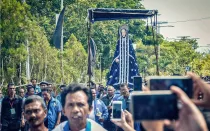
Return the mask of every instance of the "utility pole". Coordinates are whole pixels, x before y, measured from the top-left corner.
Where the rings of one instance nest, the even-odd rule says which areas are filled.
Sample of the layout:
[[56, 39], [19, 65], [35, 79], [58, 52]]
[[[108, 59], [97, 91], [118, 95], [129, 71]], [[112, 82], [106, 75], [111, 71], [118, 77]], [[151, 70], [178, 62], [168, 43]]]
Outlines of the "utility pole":
[[[62, 25], [61, 36], [61, 42], [59, 43], [61, 43], [60, 47], [60, 51], [61, 65], [61, 76], [62, 74], [61, 79], [61, 83], [64, 83], [64, 76], [63, 63], [63, 27]], [[63, 8], [63, 0], [61, 0], [61, 7], [60, 9], [62, 12]], [[57, 22], [60, 14], [56, 14], [56, 24], [57, 26]]]
[[[29, 49], [29, 44], [28, 39], [26, 39], [25, 44], [27, 53], [26, 66], [26, 76], [28, 83], [30, 80], [30, 57], [29, 52], [30, 54]], [[25, 1], [27, 0], [22, 0], [23, 3], [27, 2]], [[26, 17], [25, 15], [25, 19], [26, 21]]]

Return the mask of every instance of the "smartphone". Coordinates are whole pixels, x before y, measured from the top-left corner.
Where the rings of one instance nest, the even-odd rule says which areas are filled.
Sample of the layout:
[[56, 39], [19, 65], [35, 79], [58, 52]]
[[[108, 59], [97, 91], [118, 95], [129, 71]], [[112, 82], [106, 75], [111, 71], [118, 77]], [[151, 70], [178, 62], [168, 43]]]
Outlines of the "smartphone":
[[176, 94], [175, 94], [170, 91], [152, 91], [148, 92], [134, 92], [131, 96], [131, 102], [130, 106], [134, 121], [140, 121], [138, 122], [145, 120], [143, 121], [156, 120], [161, 120], [165, 119], [174, 120], [178, 119], [178, 107], [177, 98]]
[[134, 78], [133, 81], [134, 87], [134, 91], [142, 91], [142, 77], [140, 76], [134, 76], [136, 77], [132, 77]]
[[151, 91], [152, 90], [170, 90], [170, 88], [172, 85], [176, 86], [180, 88], [191, 98], [192, 98], [193, 92], [192, 93], [193, 87], [193, 82], [191, 78], [190, 77], [182, 76], [176, 76], [160, 77], [156, 76], [158, 77], [151, 76], [153, 77], [149, 77], [149, 80], [148, 85]]
[[112, 119], [117, 120], [121, 120], [121, 116], [122, 106], [122, 101], [113, 101], [112, 106]]

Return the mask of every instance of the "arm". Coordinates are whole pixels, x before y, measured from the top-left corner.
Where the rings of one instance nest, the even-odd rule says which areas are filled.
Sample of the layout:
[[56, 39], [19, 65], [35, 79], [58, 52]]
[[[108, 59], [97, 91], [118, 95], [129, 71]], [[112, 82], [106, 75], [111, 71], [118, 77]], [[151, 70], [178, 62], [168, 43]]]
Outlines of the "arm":
[[57, 100], [56, 99], [57, 103], [57, 114], [58, 112], [57, 116], [58, 114], [56, 125], [56, 127], [59, 123], [60, 125], [61, 114], [62, 108], [60, 102]]
[[103, 113], [102, 116], [105, 121], [108, 117], [108, 110], [105, 104], [104, 104], [101, 100]]
[[61, 114], [61, 112], [58, 112], [57, 123], [56, 121], [56, 126], [60, 124]]

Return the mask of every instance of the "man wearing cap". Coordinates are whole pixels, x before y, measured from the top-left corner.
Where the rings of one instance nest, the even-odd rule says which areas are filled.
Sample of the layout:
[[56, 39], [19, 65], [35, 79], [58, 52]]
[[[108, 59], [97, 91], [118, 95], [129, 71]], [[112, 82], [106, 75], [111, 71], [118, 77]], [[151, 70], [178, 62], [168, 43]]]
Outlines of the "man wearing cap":
[[[48, 82], [42, 81], [41, 83], [40, 81], [40, 86], [41, 90], [47, 88], [48, 86]], [[36, 94], [42, 97], [42, 92], [38, 92], [40, 93]]]

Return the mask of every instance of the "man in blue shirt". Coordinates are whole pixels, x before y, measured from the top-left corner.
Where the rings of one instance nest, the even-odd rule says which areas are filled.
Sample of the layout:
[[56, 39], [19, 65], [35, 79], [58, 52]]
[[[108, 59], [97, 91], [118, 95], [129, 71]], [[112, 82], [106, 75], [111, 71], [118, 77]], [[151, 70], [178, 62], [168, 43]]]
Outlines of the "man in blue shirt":
[[103, 126], [103, 123], [106, 119], [107, 121], [108, 115], [108, 110], [106, 106], [103, 101], [99, 100], [101, 99], [96, 98], [96, 90], [95, 88], [91, 88], [91, 92], [92, 94], [93, 100], [92, 104], [93, 108], [89, 116], [90, 119], [94, 120], [98, 123]]
[[[131, 97], [130, 99], [130, 94], [128, 84], [121, 84], [120, 87], [121, 96], [117, 98], [118, 101], [122, 101], [122, 109], [125, 110], [129, 111], [129, 107], [130, 101]], [[136, 131], [140, 131], [140, 124], [138, 123], [134, 123], [134, 127]], [[117, 130], [120, 131], [120, 129]]]
[[35, 94], [37, 94], [41, 92], [41, 88], [37, 85], [37, 80], [33, 78], [32, 80], [31, 78], [31, 82], [34, 88]]
[[42, 89], [42, 95], [46, 104], [48, 111], [47, 115], [47, 119], [45, 120], [45, 124], [47, 128], [48, 126], [49, 131], [53, 130], [59, 123], [60, 125], [61, 114], [62, 108], [60, 102], [56, 99], [52, 97], [51, 98], [50, 91], [47, 89], [49, 88], [46, 88]]

